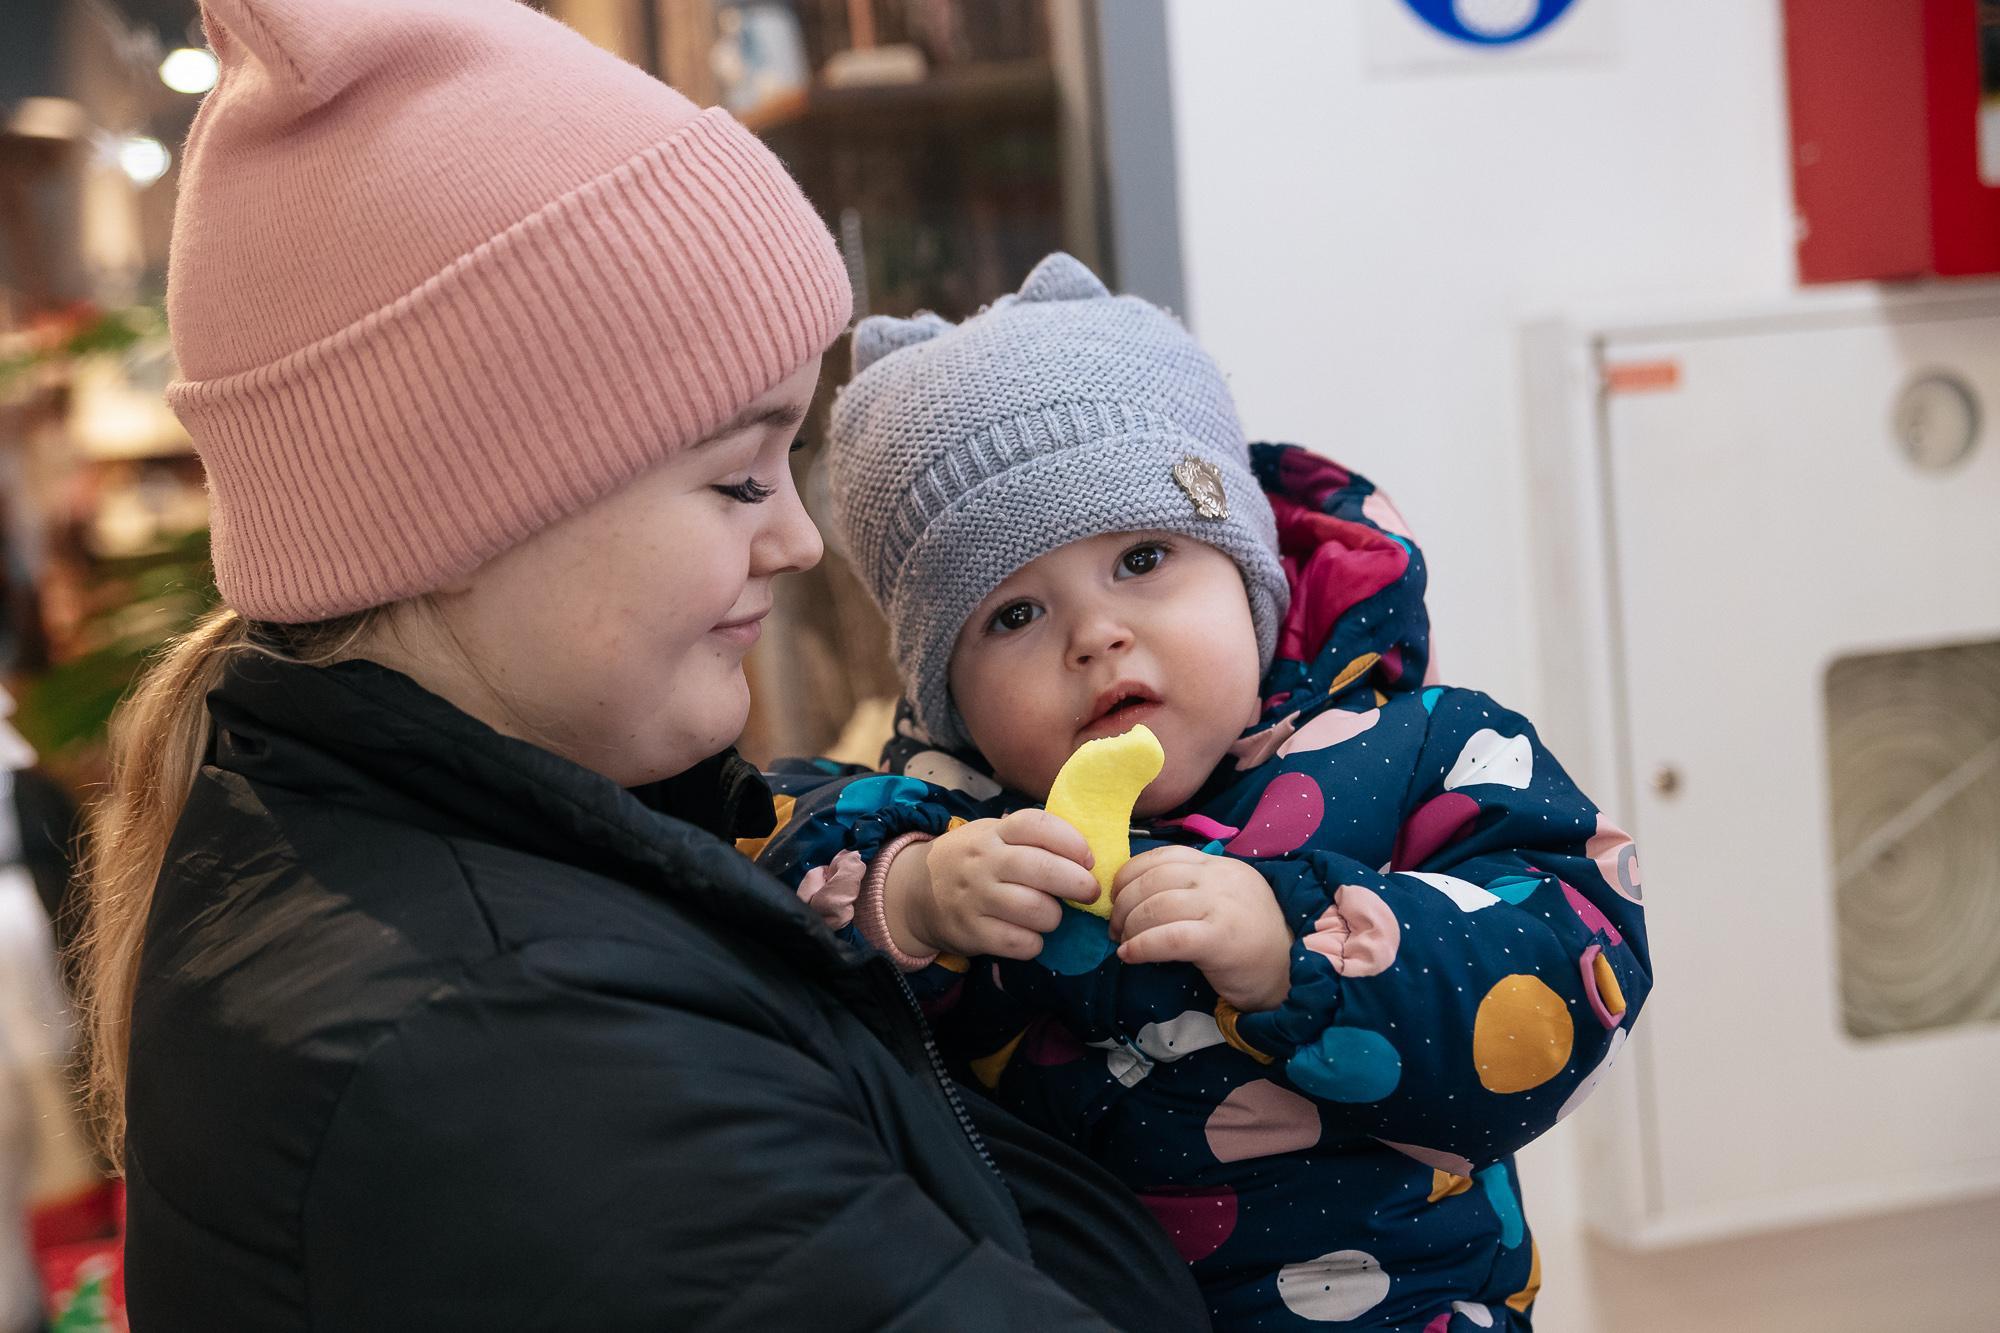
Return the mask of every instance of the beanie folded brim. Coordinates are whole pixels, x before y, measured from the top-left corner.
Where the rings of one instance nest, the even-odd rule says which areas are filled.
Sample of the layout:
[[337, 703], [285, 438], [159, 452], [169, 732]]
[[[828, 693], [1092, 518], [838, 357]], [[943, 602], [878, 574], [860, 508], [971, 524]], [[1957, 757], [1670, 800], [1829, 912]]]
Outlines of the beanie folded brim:
[[284, 623], [318, 621], [436, 590], [716, 430], [749, 402], [823, 351], [849, 321], [852, 298], [832, 239], [796, 185], [760, 142], [720, 110], [709, 110], [670, 138], [555, 200], [468, 253], [396, 302], [281, 360], [234, 375], [171, 385], [168, 399], [198, 443], [209, 477], [216, 579], [226, 601], [247, 617]]
[[[1212, 546], [1233, 559], [1241, 572], [1257, 636], [1260, 668], [1269, 668], [1289, 602], [1289, 585], [1277, 556], [1275, 518], [1249, 467], [1183, 434], [1158, 431], [1100, 438], [1023, 461], [960, 495], [950, 508], [930, 519], [898, 568], [925, 571], [925, 577], [897, 577], [886, 609], [912, 707], [934, 741], [951, 749], [972, 744], [948, 690], [951, 653], [968, 616], [1013, 572], [1068, 543], [1108, 533], [1158, 531], [1180, 534]], [[1174, 465], [1193, 456], [1215, 464], [1227, 497], [1227, 518], [1204, 518], [1173, 477]], [[979, 557], [990, 552], [1006, 552], [1004, 565]]]

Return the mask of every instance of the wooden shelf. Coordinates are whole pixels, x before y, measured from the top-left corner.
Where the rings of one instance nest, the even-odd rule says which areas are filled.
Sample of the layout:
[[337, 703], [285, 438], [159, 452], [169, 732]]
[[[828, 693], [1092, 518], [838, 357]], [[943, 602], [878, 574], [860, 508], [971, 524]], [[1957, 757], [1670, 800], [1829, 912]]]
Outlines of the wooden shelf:
[[768, 102], [737, 117], [745, 126], [760, 135], [773, 137], [801, 134], [876, 136], [908, 136], [929, 134], [942, 129], [959, 130], [970, 124], [1031, 122], [1053, 118], [1057, 102], [1057, 83], [1052, 65], [1040, 59], [943, 67], [918, 82], [830, 88], [818, 83], [806, 91]]

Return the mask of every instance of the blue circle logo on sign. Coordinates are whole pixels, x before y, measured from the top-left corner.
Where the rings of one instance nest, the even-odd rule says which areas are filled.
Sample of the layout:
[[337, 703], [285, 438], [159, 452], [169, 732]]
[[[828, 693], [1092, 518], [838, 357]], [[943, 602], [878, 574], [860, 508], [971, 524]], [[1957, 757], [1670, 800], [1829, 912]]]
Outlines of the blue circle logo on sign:
[[1574, 0], [1403, 0], [1407, 7], [1428, 26], [1455, 40], [1482, 46], [1500, 46], [1528, 40], [1548, 28], [1573, 6]]

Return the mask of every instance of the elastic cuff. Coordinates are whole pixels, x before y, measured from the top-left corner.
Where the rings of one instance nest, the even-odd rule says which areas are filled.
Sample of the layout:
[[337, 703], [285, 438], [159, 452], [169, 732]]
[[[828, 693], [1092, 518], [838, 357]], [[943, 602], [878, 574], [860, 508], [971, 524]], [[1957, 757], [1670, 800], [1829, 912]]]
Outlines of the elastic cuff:
[[931, 834], [912, 832], [900, 835], [885, 845], [871, 864], [856, 903], [855, 920], [865, 939], [904, 973], [921, 971], [937, 960], [937, 951], [921, 957], [902, 952], [895, 944], [887, 925], [884, 892], [892, 861], [908, 846], [933, 840]]

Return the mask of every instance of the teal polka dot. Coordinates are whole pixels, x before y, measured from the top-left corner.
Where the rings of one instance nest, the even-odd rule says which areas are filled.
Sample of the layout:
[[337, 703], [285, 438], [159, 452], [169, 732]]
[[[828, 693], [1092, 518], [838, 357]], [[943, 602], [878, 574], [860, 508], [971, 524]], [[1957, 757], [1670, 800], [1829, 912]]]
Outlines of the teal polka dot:
[[892, 805], [923, 800], [931, 790], [927, 783], [900, 776], [883, 775], [858, 779], [842, 788], [836, 800], [835, 813], [843, 815], [871, 815]]
[[1501, 1225], [1501, 1244], [1508, 1249], [1517, 1248], [1525, 1238], [1525, 1220], [1521, 1206], [1508, 1175], [1504, 1164], [1495, 1164], [1478, 1172], [1477, 1177]]
[[1090, 973], [1110, 956], [1115, 947], [1108, 935], [1108, 922], [1091, 914], [1066, 908], [1057, 927], [1043, 937], [1043, 948], [1036, 961], [1058, 975], [1073, 976]]
[[1387, 1097], [1400, 1083], [1401, 1063], [1399, 1054], [1382, 1034], [1366, 1029], [1336, 1026], [1323, 1033], [1316, 1042], [1301, 1049], [1287, 1062], [1287, 1073], [1301, 1089], [1315, 1096], [1340, 1103], [1371, 1103]]
[[1421, 695], [1421, 701], [1427, 713], [1433, 712], [1437, 701], [1444, 692], [1443, 687], [1432, 687], [1424, 690]]
[[1485, 884], [1486, 890], [1509, 904], [1520, 904], [1533, 894], [1544, 882], [1540, 877], [1517, 875], [1506, 875]]

